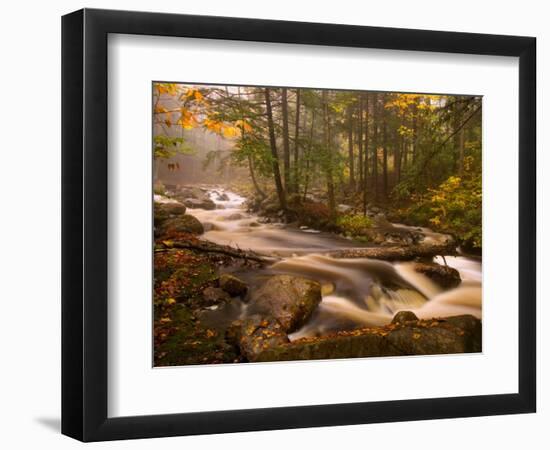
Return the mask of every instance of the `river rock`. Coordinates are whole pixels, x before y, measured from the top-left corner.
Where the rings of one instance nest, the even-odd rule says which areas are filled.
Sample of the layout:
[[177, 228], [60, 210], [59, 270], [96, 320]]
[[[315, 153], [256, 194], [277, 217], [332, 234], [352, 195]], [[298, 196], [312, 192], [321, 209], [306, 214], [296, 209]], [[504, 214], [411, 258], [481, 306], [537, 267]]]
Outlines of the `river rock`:
[[185, 214], [186, 210], [186, 206], [178, 202], [154, 202], [154, 222], [155, 226], [159, 226], [165, 221], [169, 218]]
[[188, 207], [188, 208], [197, 209], [213, 210], [216, 209], [216, 204], [211, 200], [207, 198], [198, 199], [192, 198], [188, 198], [184, 200], [183, 201], [184, 205]]
[[227, 194], [225, 193], [220, 193], [222, 194], [218, 194], [216, 198], [217, 198], [218, 201], [228, 201], [230, 200]]
[[205, 196], [204, 192], [199, 188], [197, 187], [189, 186], [185, 186], [177, 190], [175, 194], [177, 197], [181, 197], [185, 199], [189, 198], [192, 199], [203, 199]]
[[313, 312], [321, 301], [321, 287], [319, 283], [308, 279], [289, 275], [277, 275], [270, 278], [251, 295], [250, 304], [251, 311], [260, 315], [272, 317], [279, 321], [285, 332], [289, 333], [301, 327], [311, 316]]
[[222, 303], [225, 303], [231, 300], [230, 295], [225, 291], [219, 288], [211, 287], [207, 287], [202, 291], [203, 301], [203, 306], [209, 306], [218, 305]]
[[282, 326], [277, 320], [272, 317], [264, 317], [260, 315], [253, 315], [242, 321], [235, 321], [228, 330], [226, 334], [228, 341], [234, 343], [240, 350], [241, 355], [247, 360], [254, 363], [267, 350], [289, 343], [289, 339]]
[[272, 215], [276, 214], [280, 211], [280, 207], [279, 203], [268, 203], [264, 205], [262, 205], [262, 212], [263, 214]]
[[418, 317], [411, 311], [398, 311], [393, 318], [391, 323], [394, 324], [404, 323], [412, 321], [418, 321]]
[[351, 206], [344, 204], [339, 204], [336, 209], [337, 209], [338, 212], [343, 213], [347, 213], [351, 211], [352, 211], [353, 208]]
[[193, 215], [184, 214], [179, 216], [169, 218], [164, 221], [160, 229], [160, 235], [165, 234], [169, 232], [181, 232], [195, 234], [201, 234], [205, 231], [202, 225]]
[[243, 281], [236, 277], [232, 275], [228, 274], [221, 274], [219, 280], [220, 288], [232, 296], [243, 296], [247, 294], [248, 286]]
[[461, 283], [461, 278], [459, 272], [455, 269], [448, 266], [444, 266], [436, 263], [426, 263], [416, 262], [414, 265], [414, 270], [419, 273], [425, 275], [441, 287], [445, 289], [448, 289], [456, 287]]
[[229, 221], [240, 220], [244, 218], [244, 217], [242, 214], [238, 213], [234, 213], [230, 215], [225, 217], [225, 220]]
[[169, 215], [178, 215], [185, 214], [186, 210], [185, 205], [179, 202], [167, 202], [163, 203], [155, 202], [154, 207], [156, 213], [157, 211], [166, 213]]

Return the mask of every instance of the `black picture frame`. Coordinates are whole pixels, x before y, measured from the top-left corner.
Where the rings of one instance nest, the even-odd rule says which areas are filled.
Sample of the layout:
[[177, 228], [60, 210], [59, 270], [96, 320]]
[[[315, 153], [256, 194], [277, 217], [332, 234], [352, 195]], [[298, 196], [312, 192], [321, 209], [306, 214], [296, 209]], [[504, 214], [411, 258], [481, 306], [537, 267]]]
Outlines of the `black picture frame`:
[[[92, 441], [342, 425], [536, 412], [536, 38], [508, 36], [249, 19], [84, 9], [62, 17], [62, 433], [83, 441]], [[353, 47], [519, 57], [519, 293], [519, 384], [517, 393], [460, 397], [320, 405], [109, 418], [107, 414], [108, 385], [107, 374], [107, 193], [107, 38], [110, 33]]]

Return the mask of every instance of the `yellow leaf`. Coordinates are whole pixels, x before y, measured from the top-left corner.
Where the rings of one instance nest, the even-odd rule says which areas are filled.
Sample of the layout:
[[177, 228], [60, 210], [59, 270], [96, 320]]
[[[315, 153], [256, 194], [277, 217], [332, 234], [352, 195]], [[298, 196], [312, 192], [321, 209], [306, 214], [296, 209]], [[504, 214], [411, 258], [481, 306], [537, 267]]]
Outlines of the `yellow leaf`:
[[169, 240], [165, 240], [163, 241], [162, 242], [165, 247], [173, 247], [173, 241]]
[[216, 332], [210, 329], [209, 328], [206, 332], [207, 339], [208, 338], [210, 338], [216, 335]]
[[176, 302], [177, 301], [173, 298], [168, 298], [166, 302], [169, 305], [175, 304]]
[[160, 319], [160, 323], [169, 323], [173, 321], [168, 317], [164, 317]]
[[243, 120], [238, 120], [235, 122], [235, 126], [240, 128], [246, 132], [251, 132], [253, 128], [252, 127], [249, 123]]
[[237, 129], [233, 127], [224, 127], [223, 130], [223, 135], [226, 137], [233, 137], [237, 135]]

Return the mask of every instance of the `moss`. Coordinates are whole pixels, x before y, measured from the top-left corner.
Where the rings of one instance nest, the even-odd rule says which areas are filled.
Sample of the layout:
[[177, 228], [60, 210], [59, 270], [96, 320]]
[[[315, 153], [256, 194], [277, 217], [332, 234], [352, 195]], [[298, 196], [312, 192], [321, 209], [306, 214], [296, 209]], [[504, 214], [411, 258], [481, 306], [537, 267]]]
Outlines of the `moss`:
[[207, 287], [217, 284], [218, 276], [217, 265], [205, 255], [188, 250], [172, 250], [155, 254], [154, 315], [154, 366], [165, 366], [199, 364], [233, 362], [239, 357], [234, 347], [226, 342], [224, 335], [203, 325], [197, 317], [204, 301], [202, 291]]
[[226, 343], [225, 336], [218, 332], [204, 327], [195, 317], [192, 311], [187, 307], [178, 305], [170, 317], [169, 326], [155, 326], [156, 340], [154, 357], [156, 366], [166, 366], [223, 363], [232, 362], [237, 359], [238, 355], [234, 347]]

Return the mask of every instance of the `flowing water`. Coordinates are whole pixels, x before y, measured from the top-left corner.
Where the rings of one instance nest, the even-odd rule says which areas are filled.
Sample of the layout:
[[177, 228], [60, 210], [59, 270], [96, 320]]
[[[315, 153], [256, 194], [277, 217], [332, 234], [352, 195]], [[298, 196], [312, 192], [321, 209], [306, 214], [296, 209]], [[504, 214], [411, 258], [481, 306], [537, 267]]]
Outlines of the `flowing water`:
[[[328, 253], [335, 250], [362, 246], [340, 236], [305, 228], [300, 229], [279, 223], [262, 223], [261, 218], [246, 211], [244, 204], [246, 198], [221, 188], [208, 190], [208, 196], [218, 205], [216, 210], [188, 209], [189, 213], [198, 218], [205, 227], [204, 239], [220, 244], [256, 251], [263, 254], [277, 256], [281, 258], [269, 267], [256, 272], [245, 272], [237, 274], [253, 286], [270, 274], [281, 273], [304, 276], [315, 280], [322, 284], [323, 300], [310, 320], [302, 328], [291, 335], [290, 339], [327, 334], [331, 332], [366, 326], [384, 325], [390, 322], [395, 313], [401, 310], [412, 310], [419, 318], [445, 317], [462, 314], [471, 314], [481, 319], [481, 262], [471, 258], [446, 256], [445, 260], [448, 265], [457, 269], [463, 281], [458, 287], [450, 290], [443, 290], [425, 276], [414, 271], [412, 262], [388, 262], [364, 258], [341, 259], [331, 257]], [[426, 240], [435, 241], [445, 237], [426, 229], [417, 229], [426, 235]], [[436, 257], [435, 261], [444, 264], [442, 257]], [[240, 311], [241, 316], [247, 307], [243, 304]], [[396, 223], [396, 227], [407, 227]]]

